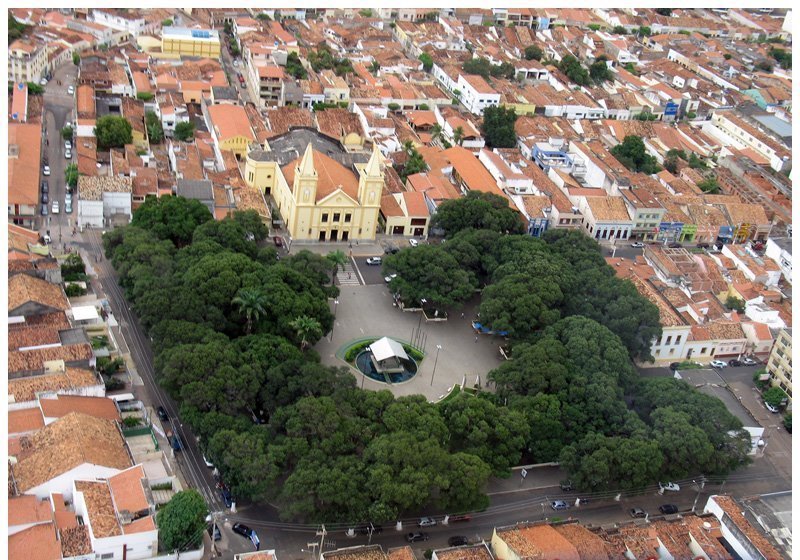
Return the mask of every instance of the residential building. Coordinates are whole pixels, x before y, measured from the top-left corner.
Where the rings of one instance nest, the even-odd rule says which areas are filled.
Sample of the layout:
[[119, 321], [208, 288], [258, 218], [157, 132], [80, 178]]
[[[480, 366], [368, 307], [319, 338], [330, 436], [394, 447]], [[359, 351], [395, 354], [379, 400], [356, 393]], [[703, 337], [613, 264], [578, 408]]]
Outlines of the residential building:
[[103, 228], [113, 223], [128, 224], [132, 218], [132, 177], [117, 176], [113, 177], [105, 176], [80, 176], [78, 180], [77, 195], [77, 224], [80, 229], [88, 225], [92, 227]]
[[599, 241], [628, 240], [635, 225], [629, 214], [622, 196], [580, 196], [578, 206], [584, 217], [583, 226], [587, 234]]
[[657, 238], [659, 231], [659, 226], [666, 210], [658, 201], [648, 189], [635, 188], [620, 189], [620, 194], [626, 206], [633, 221], [633, 225], [630, 238], [643, 241], [652, 241]]
[[792, 240], [788, 237], [771, 237], [767, 239], [765, 255], [779, 266], [783, 276], [791, 285], [792, 281]]
[[39, 208], [40, 192], [40, 178], [42, 125], [33, 123], [8, 123], [8, 222], [34, 229]]
[[380, 219], [381, 227], [385, 233], [392, 235], [427, 238], [430, 219], [430, 211], [426, 203], [424, 192], [409, 191], [397, 193], [385, 194], [382, 198], [381, 202]]
[[229, 151], [233, 153], [237, 160], [243, 160], [247, 154], [248, 146], [256, 139], [249, 122], [245, 108], [239, 105], [225, 105], [221, 104], [208, 106], [204, 101], [202, 107], [208, 129], [213, 138], [218, 165], [222, 166], [222, 152]]
[[221, 44], [218, 31], [214, 29], [196, 29], [176, 27], [163, 27], [162, 32], [162, 52], [173, 55], [204, 57], [219, 59], [221, 51]]
[[48, 51], [45, 45], [22, 39], [18, 39], [9, 45], [8, 58], [8, 82], [29, 82], [38, 83], [41, 78], [47, 73], [48, 57]]
[[743, 507], [730, 496], [724, 495], [711, 495], [704, 507], [704, 512], [713, 514], [719, 522], [721, 536], [732, 549], [738, 558], [779, 558], [784, 557], [762, 533], [759, 529], [755, 528], [745, 516], [743, 512]]
[[778, 386], [786, 392], [791, 402], [792, 396], [792, 328], [784, 328], [779, 331], [771, 351], [766, 365], [766, 369], [770, 376], [772, 385]]
[[756, 154], [753, 159], [758, 160], [758, 155], [774, 170], [779, 172], [791, 170], [791, 153], [788, 148], [739, 116], [730, 111], [715, 111], [710, 121], [703, 126], [703, 130], [719, 135], [723, 140], [736, 146], [743, 150], [749, 149]]
[[492, 106], [497, 107], [500, 103], [500, 94], [495, 90], [480, 76], [459, 74], [455, 89], [460, 90], [459, 100], [472, 114], [481, 115], [486, 107]]

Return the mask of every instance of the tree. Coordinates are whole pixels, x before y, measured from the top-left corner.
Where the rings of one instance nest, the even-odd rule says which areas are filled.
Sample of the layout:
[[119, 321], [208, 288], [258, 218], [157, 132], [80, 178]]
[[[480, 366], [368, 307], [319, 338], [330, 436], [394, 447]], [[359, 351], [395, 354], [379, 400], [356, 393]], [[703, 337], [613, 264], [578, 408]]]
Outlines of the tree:
[[300, 340], [301, 351], [303, 350], [310, 344], [309, 339], [318, 340], [322, 335], [322, 328], [319, 321], [311, 317], [305, 316], [300, 316], [289, 323], [295, 329], [297, 336]]
[[327, 254], [326, 257], [330, 262], [332, 266], [332, 272], [331, 283], [334, 283], [334, 278], [340, 268], [344, 269], [344, 267], [349, 261], [348, 257], [344, 252], [340, 250], [335, 250], [337, 251], [332, 251]]
[[432, 126], [431, 131], [431, 138], [432, 142], [435, 142], [441, 138], [443, 134], [443, 130], [442, 126], [437, 123]]
[[770, 48], [768, 52], [769, 56], [775, 59], [783, 69], [790, 70], [792, 67], [792, 55], [791, 51], [787, 51], [783, 49], [777, 48]]
[[488, 146], [494, 148], [512, 148], [516, 147], [517, 141], [517, 135], [514, 128], [517, 117], [515, 110], [512, 108], [490, 106], [485, 109], [481, 127], [481, 131], [485, 138]]
[[261, 21], [271, 21], [271, 17], [266, 13], [262, 12], [256, 15], [256, 19], [260, 20]]
[[638, 34], [642, 36], [650, 36], [651, 34], [651, 28], [648, 26], [640, 26], [638, 29]]
[[72, 54], [72, 59], [73, 63], [76, 67], [80, 65], [81, 58], [79, 53], [75, 51]]
[[786, 392], [778, 386], [773, 386], [768, 389], [762, 393], [762, 397], [765, 403], [775, 408], [782, 406], [787, 398], [788, 398]]
[[783, 420], [783, 422], [784, 426], [789, 433], [792, 433], [792, 413], [790, 412], [786, 414], [785, 413]]
[[725, 301], [725, 306], [730, 310], [735, 310], [740, 313], [743, 313], [745, 309], [745, 301], [742, 299], [732, 295], [728, 295]]
[[363, 17], [367, 18], [371, 18], [373, 14], [371, 9], [367, 8], [363, 9], [362, 9], [357, 13]]
[[159, 537], [163, 551], [178, 551], [195, 549], [200, 546], [206, 526], [205, 518], [208, 512], [205, 502], [200, 493], [193, 489], [179, 491], [157, 512], [157, 520]]
[[162, 20], [162, 27], [169, 27], [173, 25], [173, 20], [169, 18]]
[[623, 35], [627, 34], [627, 29], [623, 26], [619, 25], [612, 27], [611, 33], [619, 35]]
[[425, 103], [421, 103], [417, 108], [419, 110], [424, 111], [422, 110], [426, 111], [430, 109], [429, 105]]
[[492, 64], [488, 59], [481, 57], [476, 58], [472, 58], [465, 61], [462, 66], [465, 73], [474, 75], [478, 75], [488, 80], [491, 76], [491, 70]]
[[392, 102], [387, 105], [387, 108], [391, 111], [395, 112], [399, 110], [401, 106], [397, 103]]
[[287, 73], [297, 79], [307, 79], [307, 71], [303, 65], [297, 53], [291, 52], [287, 55], [287, 60], [285, 68]]
[[506, 198], [498, 195], [476, 191], [469, 191], [465, 197], [443, 202], [439, 207], [433, 219], [433, 226], [444, 230], [447, 237], [451, 237], [460, 231], [468, 228], [481, 229], [487, 229], [500, 232], [515, 233], [520, 233], [525, 229], [518, 213], [510, 205]]
[[595, 31], [597, 31], [601, 29], [602, 25], [600, 24], [595, 23], [591, 23], [587, 26], [590, 30]]
[[192, 200], [181, 197], [169, 196], [157, 197], [147, 197], [144, 203], [134, 213], [131, 225], [151, 232], [161, 239], [166, 239], [172, 241], [176, 247], [182, 247], [190, 242], [196, 228], [201, 224], [213, 219], [207, 207], [197, 200]]
[[639, 76], [639, 72], [636, 66], [633, 62], [629, 62], [625, 64], [624, 68], [629, 72], [635, 76]]
[[580, 86], [588, 86], [590, 83], [590, 77], [588, 72], [581, 64], [575, 56], [569, 54], [562, 58], [558, 65], [559, 68], [571, 81]]
[[263, 293], [255, 289], [241, 289], [236, 297], [232, 301], [232, 303], [239, 306], [239, 311], [245, 315], [247, 322], [245, 331], [247, 335], [252, 333], [252, 323], [257, 321], [266, 314], [265, 303], [266, 305], [266, 299]]
[[699, 182], [697, 185], [704, 193], [709, 194], [717, 194], [721, 191], [720, 186], [716, 178], [712, 177]]
[[162, 142], [164, 138], [163, 128], [160, 120], [154, 111], [147, 111], [145, 115], [145, 120], [150, 144], [158, 144]]
[[71, 141], [73, 139], [74, 129], [70, 126], [66, 126], [61, 129], [60, 133], [63, 140], [67, 141], [67, 140]]
[[408, 305], [417, 306], [424, 298], [430, 305], [439, 309], [456, 305], [468, 299], [474, 293], [475, 277], [469, 273], [459, 269], [457, 260], [438, 246], [422, 245], [416, 248], [402, 251], [385, 259], [384, 266], [386, 270], [395, 272], [398, 276], [392, 281], [392, 287]]
[[480, 307], [481, 322], [497, 332], [506, 331], [511, 338], [529, 338], [535, 331], [560, 319], [559, 309], [564, 297], [558, 285], [547, 281], [547, 277], [534, 278], [525, 274], [511, 274], [490, 285], [483, 290]]
[[762, 71], [766, 73], [773, 73], [773, 64], [766, 60], [761, 60], [755, 64], [755, 68]]
[[190, 141], [194, 138], [195, 127], [194, 123], [190, 121], [182, 121], [177, 123], [174, 130], [174, 138], [177, 140], [186, 142]]
[[104, 152], [112, 148], [121, 148], [128, 144], [132, 143], [132, 127], [126, 118], [112, 115], [107, 115], [97, 119], [94, 134], [98, 142], [98, 148]]
[[40, 85], [36, 83], [32, 82], [27, 82], [28, 93], [31, 95], [42, 95], [44, 92], [44, 88]]
[[24, 34], [28, 27], [20, 22], [14, 17], [10, 11], [8, 13], [8, 43], [9, 45], [15, 40], [19, 38]]
[[137, 92], [136, 97], [139, 100], [145, 101], [149, 101], [153, 99], [154, 98], [154, 94], [150, 92]]
[[591, 77], [596, 83], [600, 84], [606, 81], [610, 81], [614, 79], [614, 75], [608, 67], [605, 57], [599, 57], [589, 68], [589, 73]]
[[408, 155], [408, 158], [399, 173], [402, 180], [405, 181], [409, 175], [427, 171], [428, 167], [423, 157], [409, 141], [404, 144], [404, 148]]
[[666, 8], [658, 8], [654, 10], [657, 14], [668, 17], [672, 14], [672, 9]]
[[425, 52], [419, 55], [418, 59], [422, 62], [424, 72], [430, 72], [434, 63], [433, 59], [429, 53]]
[[534, 60], [541, 61], [544, 54], [543, 50], [537, 45], [530, 45], [526, 47], [525, 46], [524, 55], [527, 60]]
[[628, 169], [635, 172], [641, 172], [649, 175], [657, 173], [661, 169], [655, 158], [647, 153], [644, 143], [641, 137], [633, 135], [629, 135], [624, 138], [623, 143], [618, 144], [611, 149], [611, 153]]
[[456, 144], [460, 146], [462, 144], [464, 137], [464, 132], [463, 127], [459, 126], [454, 129], [453, 134], [453, 140]]
[[77, 186], [79, 174], [77, 164], [69, 164], [65, 169], [65, 180], [68, 185], [73, 188]]

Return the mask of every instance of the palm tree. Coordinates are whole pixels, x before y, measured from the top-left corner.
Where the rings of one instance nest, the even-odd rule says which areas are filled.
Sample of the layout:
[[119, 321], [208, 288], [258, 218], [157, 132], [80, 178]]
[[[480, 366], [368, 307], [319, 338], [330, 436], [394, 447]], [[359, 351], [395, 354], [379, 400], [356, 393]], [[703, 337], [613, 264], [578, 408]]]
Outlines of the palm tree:
[[438, 140], [438, 139], [442, 137], [443, 130], [441, 126], [438, 123], [434, 125], [433, 126], [431, 130], [431, 138], [432, 142], [434, 142]]
[[317, 319], [303, 315], [298, 317], [289, 323], [291, 327], [295, 329], [297, 335], [301, 340], [301, 350], [304, 350], [308, 346], [307, 338], [319, 338], [322, 334], [322, 327]]
[[453, 131], [453, 139], [456, 144], [460, 146], [463, 141], [464, 137], [464, 132], [463, 128], [460, 126]]
[[412, 141], [408, 140], [403, 143], [403, 147], [406, 152], [410, 155], [414, 149], [414, 145]]
[[253, 320], [258, 321], [258, 319], [266, 314], [265, 306], [267, 302], [266, 297], [260, 290], [243, 288], [239, 290], [237, 296], [233, 298], [232, 303], [239, 306], [239, 311], [245, 314], [247, 320], [246, 333], [251, 335]]
[[326, 257], [332, 264], [332, 285], [334, 282], [334, 278], [340, 267], [344, 268], [344, 265], [348, 262], [348, 258], [343, 251], [337, 250], [328, 253]]

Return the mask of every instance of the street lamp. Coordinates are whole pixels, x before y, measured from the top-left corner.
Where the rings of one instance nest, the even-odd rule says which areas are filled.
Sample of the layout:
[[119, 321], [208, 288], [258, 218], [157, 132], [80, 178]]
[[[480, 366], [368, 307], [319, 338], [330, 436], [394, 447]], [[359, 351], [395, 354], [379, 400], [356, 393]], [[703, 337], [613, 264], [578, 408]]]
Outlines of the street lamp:
[[437, 350], [433, 369], [430, 386], [431, 385], [432, 386], [434, 379], [435, 374], [436, 366], [438, 362], [439, 351], [442, 349], [442, 346], [437, 344], [436, 348]]
[[329, 340], [332, 341], [333, 334], [335, 326], [336, 314], [337, 307], [339, 303], [339, 302], [336, 298], [334, 301], [334, 320], [333, 322]]

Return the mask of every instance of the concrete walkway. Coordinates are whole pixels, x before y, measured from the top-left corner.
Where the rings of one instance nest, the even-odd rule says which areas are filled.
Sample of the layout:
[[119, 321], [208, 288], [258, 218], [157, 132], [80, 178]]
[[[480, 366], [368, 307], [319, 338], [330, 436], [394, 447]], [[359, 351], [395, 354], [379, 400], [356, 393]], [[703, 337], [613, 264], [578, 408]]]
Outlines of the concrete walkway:
[[[415, 335], [415, 330], [420, 326], [422, 346], [426, 354], [415, 377], [406, 382], [390, 385], [372, 380], [351, 367], [360, 387], [374, 390], [389, 389], [396, 396], [422, 394], [431, 401], [435, 401], [447, 394], [454, 384], [461, 384], [466, 375], [467, 386], [472, 386], [480, 375], [482, 387], [486, 387], [487, 373], [502, 363], [499, 348], [502, 338], [479, 334], [477, 340], [470, 323], [477, 300], [463, 309], [464, 317], [458, 311], [446, 322], [426, 322], [418, 312], [404, 312], [393, 306], [391, 294], [385, 285], [340, 286], [341, 291], [336, 308], [336, 319], [331, 342], [329, 335], [315, 346], [325, 364], [335, 366], [348, 365], [334, 355], [342, 346], [353, 340], [368, 337], [389, 336], [403, 342], [409, 343]], [[442, 347], [436, 360], [437, 344]]]

